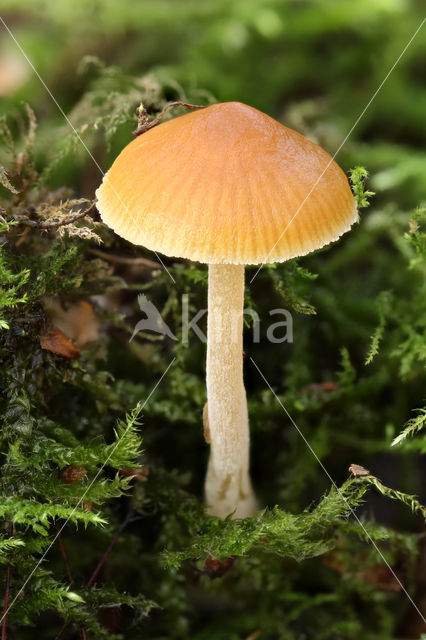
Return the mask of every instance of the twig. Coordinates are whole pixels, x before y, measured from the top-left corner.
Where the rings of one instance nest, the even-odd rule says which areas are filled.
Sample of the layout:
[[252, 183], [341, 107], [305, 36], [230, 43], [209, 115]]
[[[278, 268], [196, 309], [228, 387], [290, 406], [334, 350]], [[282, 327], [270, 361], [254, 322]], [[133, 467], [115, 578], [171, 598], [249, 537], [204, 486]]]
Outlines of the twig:
[[[131, 520], [132, 514], [129, 512], [119, 527], [114, 537], [110, 543], [88, 581], [86, 586], [89, 590], [92, 586], [96, 578], [103, 566], [110, 553], [116, 544], [121, 534]], [[63, 634], [69, 623], [65, 621], [54, 640], [60, 640]], [[87, 640], [87, 632], [84, 626], [82, 626], [81, 629], [82, 640]]]
[[67, 627], [68, 626], [68, 622], [64, 622], [57, 635], [55, 636], [55, 640], [60, 640], [60, 638], [62, 638], [63, 633]]
[[38, 228], [43, 229], [52, 229], [67, 225], [72, 223], [80, 219], [93, 213], [96, 208], [96, 204], [94, 200], [88, 208], [75, 214], [71, 214], [64, 218], [64, 219], [52, 221], [35, 221], [30, 219], [26, 216], [22, 215], [19, 216], [15, 215], [14, 217], [18, 222], [18, 223], [26, 226]]
[[[64, 563], [66, 570], [67, 576], [70, 583], [74, 581], [65, 547], [62, 538], [61, 534], [61, 530], [57, 521], [55, 521], [55, 527], [57, 532], [57, 536], [58, 544]], [[60, 639], [68, 624], [66, 621], [56, 637], [56, 639]], [[81, 631], [82, 640], [87, 640], [87, 635], [86, 628], [82, 624]]]
[[[57, 532], [57, 536], [58, 544], [64, 563], [66, 570], [67, 576], [70, 583], [73, 583], [73, 578], [67, 555], [60, 532], [61, 530], [59, 526], [58, 522], [55, 521], [55, 527]], [[60, 640], [69, 623], [65, 621], [62, 626], [54, 640]]]
[[55, 526], [57, 533], [57, 539], [60, 552], [63, 559], [68, 579], [71, 585], [72, 581], [73, 583], [73, 578], [68, 558], [61, 534], [61, 530], [57, 521], [55, 521]]
[[161, 267], [161, 264], [142, 257], [136, 258], [127, 258], [119, 256], [109, 254], [100, 250], [96, 249], [89, 249], [88, 252], [107, 261], [119, 264], [125, 264], [137, 266], [142, 265], [153, 269], [157, 269]]
[[[59, 640], [61, 639], [64, 632], [68, 626], [70, 622], [65, 621], [59, 631], [57, 635], [55, 636], [55, 640]], [[81, 628], [81, 632], [82, 640], [87, 640], [87, 632], [85, 627], [84, 624]]]
[[87, 583], [87, 588], [91, 588], [98, 575], [109, 555], [112, 550], [116, 544], [121, 534], [129, 523], [131, 519], [132, 514], [129, 512], [123, 521], [120, 525], [115, 535], [111, 541], [92, 574]]
[[175, 101], [167, 104], [159, 114], [151, 121], [149, 121], [147, 111], [142, 103], [136, 110], [136, 112], [138, 119], [138, 126], [136, 130], [132, 132], [132, 136], [136, 137], [144, 133], [158, 124], [166, 112], [168, 110], [176, 106], [182, 106], [192, 110], [205, 109], [206, 105], [195, 105], [181, 101]]
[[[59, 640], [61, 639], [64, 632], [68, 626], [69, 624], [68, 622], [64, 622], [58, 633], [55, 637], [55, 640]], [[87, 640], [87, 633], [86, 628], [82, 625], [81, 630], [82, 640]]]

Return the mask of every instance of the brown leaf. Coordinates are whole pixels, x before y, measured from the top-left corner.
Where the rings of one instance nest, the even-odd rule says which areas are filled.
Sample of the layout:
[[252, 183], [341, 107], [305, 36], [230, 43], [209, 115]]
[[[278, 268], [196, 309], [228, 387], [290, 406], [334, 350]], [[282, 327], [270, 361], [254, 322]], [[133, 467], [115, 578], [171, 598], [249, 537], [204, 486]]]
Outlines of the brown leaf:
[[235, 558], [231, 556], [222, 561], [214, 559], [209, 555], [205, 560], [203, 568], [201, 571], [201, 573], [207, 576], [211, 579], [220, 578], [225, 574], [234, 566]]
[[64, 307], [57, 299], [45, 298], [43, 301], [43, 305], [52, 323], [62, 331], [67, 336], [75, 342], [77, 348], [81, 348], [87, 344], [98, 339], [100, 327], [99, 321], [94, 312], [92, 305], [84, 299]]
[[42, 349], [47, 350], [58, 355], [71, 359], [75, 359], [79, 357], [80, 353], [73, 341], [69, 338], [59, 329], [52, 324], [48, 324], [40, 336], [40, 344]]

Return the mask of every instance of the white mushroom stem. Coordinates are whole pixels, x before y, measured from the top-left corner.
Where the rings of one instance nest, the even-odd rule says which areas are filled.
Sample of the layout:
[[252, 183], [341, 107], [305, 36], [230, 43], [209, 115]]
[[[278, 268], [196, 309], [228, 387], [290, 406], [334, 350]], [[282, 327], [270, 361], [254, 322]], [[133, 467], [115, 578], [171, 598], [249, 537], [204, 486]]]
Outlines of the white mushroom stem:
[[243, 345], [242, 340], [244, 296], [244, 265], [215, 264], [209, 266], [208, 301], [207, 380], [207, 405], [204, 417], [205, 434], [211, 448], [205, 487], [206, 499], [209, 513], [222, 518], [233, 512], [233, 518], [242, 518], [251, 515], [256, 509], [256, 503], [249, 476], [249, 431], [247, 405], [243, 376]]

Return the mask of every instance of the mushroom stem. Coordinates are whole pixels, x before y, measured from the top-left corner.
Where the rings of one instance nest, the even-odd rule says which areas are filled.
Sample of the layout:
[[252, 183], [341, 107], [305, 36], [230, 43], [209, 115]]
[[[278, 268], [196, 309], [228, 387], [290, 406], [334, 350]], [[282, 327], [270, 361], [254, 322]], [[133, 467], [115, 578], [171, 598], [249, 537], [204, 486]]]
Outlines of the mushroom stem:
[[205, 487], [207, 505], [210, 514], [220, 517], [225, 517], [231, 513], [233, 518], [242, 518], [250, 515], [256, 510], [256, 503], [249, 476], [249, 431], [246, 395], [243, 379], [243, 360], [242, 341], [244, 294], [244, 265], [220, 264], [210, 264], [209, 269], [208, 301], [207, 380], [207, 407], [205, 413], [205, 432], [211, 448]]

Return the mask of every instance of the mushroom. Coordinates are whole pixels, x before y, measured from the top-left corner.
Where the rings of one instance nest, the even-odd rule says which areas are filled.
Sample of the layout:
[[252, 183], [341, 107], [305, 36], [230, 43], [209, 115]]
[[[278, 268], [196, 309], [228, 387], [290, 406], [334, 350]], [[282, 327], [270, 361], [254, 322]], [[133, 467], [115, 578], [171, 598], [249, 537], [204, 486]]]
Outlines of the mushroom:
[[243, 518], [253, 514], [257, 505], [249, 474], [249, 429], [246, 395], [243, 379], [243, 361], [242, 340], [245, 265], [280, 262], [309, 253], [339, 238], [357, 219], [356, 203], [344, 173], [326, 152], [313, 142], [252, 107], [236, 102], [216, 104], [165, 122], [151, 129], [128, 144], [114, 162], [97, 191], [98, 209], [104, 222], [118, 234], [133, 243], [169, 256], [184, 258], [208, 264], [208, 324], [206, 377], [207, 385], [207, 402], [204, 413], [205, 434], [211, 448], [205, 485], [206, 500], [209, 513], [219, 517]]

